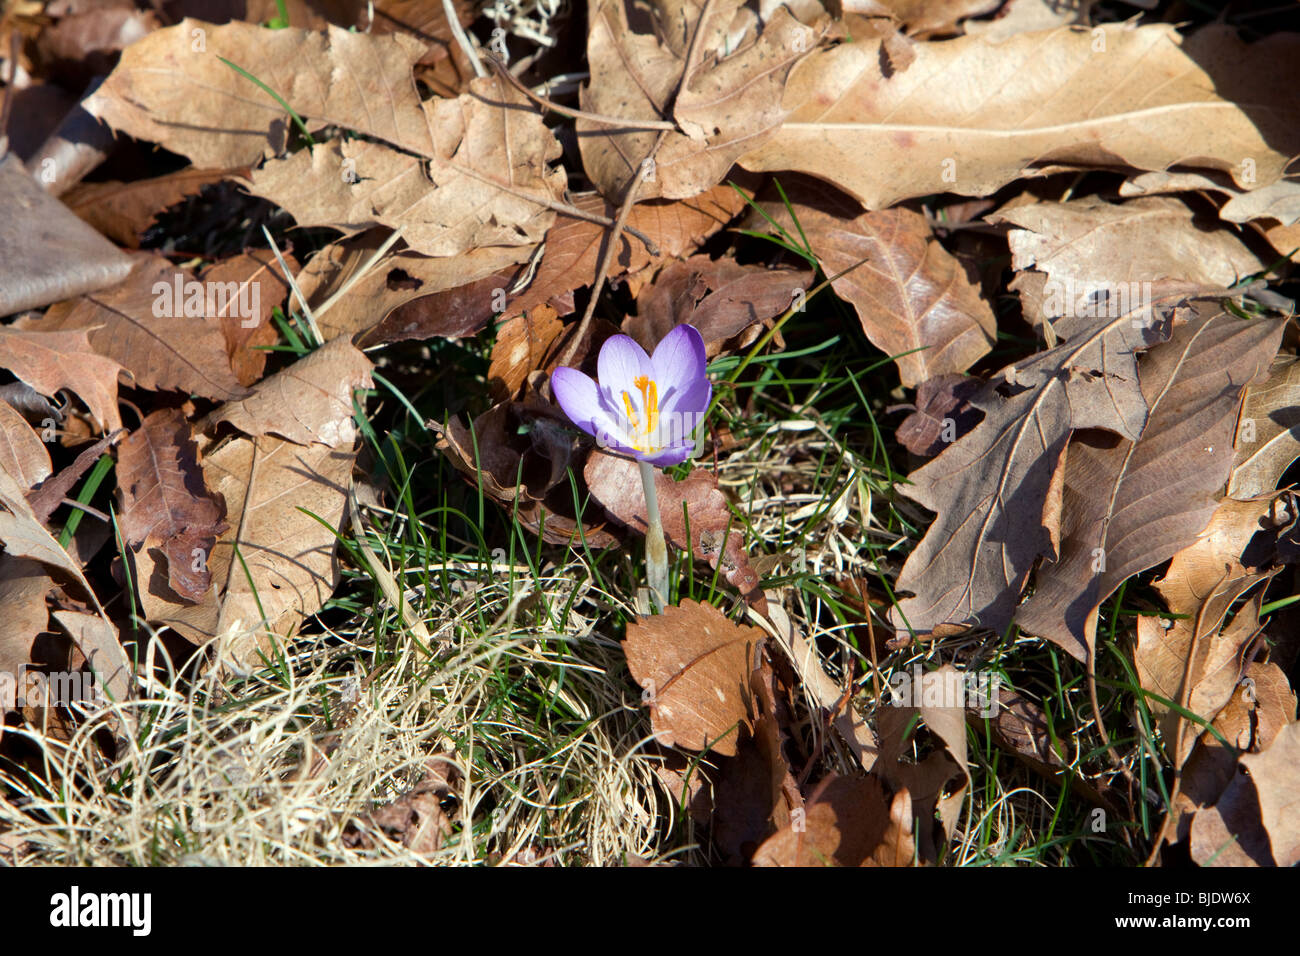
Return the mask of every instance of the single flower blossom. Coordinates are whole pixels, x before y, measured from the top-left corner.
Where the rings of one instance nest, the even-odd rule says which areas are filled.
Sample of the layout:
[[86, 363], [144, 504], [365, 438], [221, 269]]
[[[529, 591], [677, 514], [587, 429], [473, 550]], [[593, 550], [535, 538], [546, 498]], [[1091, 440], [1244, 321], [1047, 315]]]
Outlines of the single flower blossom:
[[709, 407], [712, 389], [705, 372], [706, 356], [703, 338], [693, 326], [682, 324], [669, 331], [650, 356], [633, 339], [625, 335], [613, 335], [602, 345], [597, 362], [598, 382], [574, 368], [558, 367], [552, 375], [552, 390], [561, 408], [578, 427], [597, 438], [598, 444], [660, 468], [680, 463], [692, 455], [696, 444], [692, 436]]

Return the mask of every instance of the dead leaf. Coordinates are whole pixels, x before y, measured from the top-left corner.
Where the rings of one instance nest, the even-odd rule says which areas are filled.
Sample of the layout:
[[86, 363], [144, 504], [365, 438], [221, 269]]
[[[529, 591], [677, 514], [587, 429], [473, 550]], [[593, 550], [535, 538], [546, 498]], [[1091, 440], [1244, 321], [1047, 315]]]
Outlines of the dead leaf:
[[770, 269], [760, 265], [741, 265], [728, 256], [715, 260], [701, 253], [685, 261], [668, 264], [637, 296], [637, 314], [624, 320], [623, 330], [649, 351], [676, 325], [687, 322], [701, 332], [709, 357], [717, 356], [729, 341], [755, 325], [766, 322], [798, 304], [800, 295], [812, 284], [812, 271], [785, 267]]
[[1071, 429], [1102, 428], [1136, 438], [1146, 422], [1146, 404], [1138, 385], [1136, 352], [1166, 337], [1171, 316], [1158, 314], [1151, 320], [1135, 321], [1135, 312], [1108, 319], [1068, 316], [1056, 326], [1065, 343], [998, 372], [969, 402], [985, 416], [977, 427], [909, 477], [901, 492], [938, 514], [921, 542], [908, 558], [897, 581], [897, 590], [914, 592], [890, 613], [896, 627], [923, 634], [978, 624], [1001, 632], [1009, 623], [1031, 568], [1039, 557], [1055, 553], [1061, 458]]
[[[240, 385], [247, 387], [261, 379], [268, 355], [265, 347], [278, 342], [278, 333], [272, 319], [274, 309], [283, 304], [289, 292], [289, 286], [274, 255], [268, 250], [259, 250], [228, 258], [213, 264], [202, 273], [202, 282], [226, 290], [226, 307], [217, 311], [230, 365]], [[297, 264], [292, 255], [283, 254], [291, 275]]]
[[[741, 0], [720, 0], [709, 7], [689, 0], [670, 12], [659, 10], [654, 28], [633, 16], [624, 0], [590, 0], [587, 56], [592, 80], [579, 91], [582, 110], [627, 121], [631, 129], [579, 118], [576, 125], [585, 171], [606, 198], [620, 202], [660, 134], [652, 129], [635, 129], [639, 121], [674, 120], [680, 129], [668, 132], [637, 194], [642, 198], [689, 198], [723, 180], [738, 156], [770, 138], [783, 120], [782, 93], [791, 68], [816, 45], [816, 34], [778, 6], [759, 37], [732, 52], [723, 49], [727, 31]], [[696, 48], [696, 69], [682, 87], [688, 47]], [[698, 23], [707, 9], [708, 22]], [[630, 20], [645, 28], [634, 30]]]
[[767, 202], [765, 211], [791, 235], [804, 235], [828, 277], [843, 273], [831, 283], [836, 293], [854, 306], [867, 338], [887, 355], [895, 356], [903, 386], [912, 387], [929, 378], [963, 372], [990, 350], [995, 335], [996, 319], [974, 276], [935, 239], [923, 214], [903, 207], [864, 214], [858, 204], [842, 194], [803, 181], [785, 185], [801, 234], [782, 204]]
[[959, 374], [949, 374], [925, 380], [917, 388], [915, 404], [896, 407], [914, 409], [900, 424], [896, 431], [896, 437], [901, 444], [914, 454], [925, 457], [934, 456], [975, 427], [980, 419], [979, 412], [968, 403], [984, 384], [979, 379]]
[[1197, 812], [1191, 823], [1191, 850], [1193, 859], [1201, 865], [1228, 866], [1293, 866], [1300, 862], [1300, 807], [1296, 806], [1295, 795], [1300, 789], [1300, 723], [1293, 722], [1285, 727], [1263, 753], [1241, 755], [1239, 770], [1213, 808]]
[[218, 540], [206, 562], [214, 584], [198, 605], [179, 605], [170, 594], [167, 579], [147, 548], [135, 555], [141, 604], [149, 622], [169, 626], [195, 644], [218, 640], [223, 662], [245, 669], [259, 666], [259, 653], [271, 653], [272, 637], [281, 644], [305, 619], [320, 609], [338, 584], [340, 571], [336, 550], [356, 453], [315, 444], [306, 447], [268, 435], [256, 438], [234, 437], [202, 458], [205, 486], [226, 500], [228, 528]]
[[1169, 342], [1153, 350], [1141, 365], [1141, 388], [1151, 413], [1137, 442], [1093, 432], [1076, 432], [1066, 454], [1059, 558], [1040, 567], [1034, 593], [1015, 615], [1023, 631], [1053, 642], [1084, 662], [1094, 647], [1097, 613], [1102, 602], [1129, 576], [1157, 565], [1193, 542], [1209, 522], [1231, 467], [1233, 433], [1244, 385], [1265, 373], [1276, 351], [1284, 328], [1284, 320], [1242, 321], [1210, 307], [1175, 330]]
[[1282, 355], [1276, 359], [1265, 381], [1248, 386], [1236, 436], [1236, 452], [1227, 494], [1235, 498], [1249, 498], [1275, 489], [1285, 472], [1300, 455], [1300, 359]]
[[489, 384], [498, 400], [512, 398], [517, 394], [529, 374], [543, 366], [545, 356], [563, 330], [563, 325], [550, 307], [544, 305], [534, 308], [527, 316], [519, 316], [509, 320], [500, 327], [493, 350], [488, 375]]
[[[750, 565], [743, 543], [742, 523], [732, 517], [725, 495], [718, 489], [716, 477], [698, 467], [682, 481], [675, 481], [656, 468], [655, 479], [665, 537], [673, 545], [722, 570], [722, 576], [755, 607], [765, 608], [766, 600], [761, 591], [759, 578]], [[645, 497], [637, 465], [630, 460], [596, 450], [588, 457], [583, 475], [593, 496], [614, 519], [644, 535], [647, 525]]]
[[[520, 265], [397, 307], [377, 331], [361, 340], [363, 345], [386, 340], [393, 330], [452, 327], [470, 332], [483, 328], [498, 311], [503, 319], [525, 314], [540, 305], [550, 305], [560, 316], [573, 312], [573, 292], [593, 283], [608, 232], [606, 227], [585, 220], [562, 217], [547, 235], [544, 253], [533, 274]], [[619, 250], [612, 260], [609, 276], [611, 281], [635, 273], [666, 258], [690, 255], [704, 240], [724, 227], [745, 205], [744, 198], [729, 186], [717, 186], [694, 198], [672, 202], [637, 203], [628, 214], [628, 225], [641, 231], [656, 244], [660, 255], [652, 255], [641, 241], [624, 232], [619, 239]], [[596, 195], [576, 198], [574, 205], [589, 213], [615, 217], [619, 212]]]
[[[187, 155], [196, 166], [232, 167], [257, 164], [265, 155], [279, 155], [286, 146], [289, 116], [280, 104], [220, 58], [251, 71], [315, 129], [334, 124], [362, 136], [320, 143], [281, 159], [271, 159], [252, 174], [252, 191], [279, 203], [303, 226], [323, 225], [351, 232], [379, 225], [402, 229], [406, 243], [423, 254], [447, 256], [485, 245], [532, 245], [541, 239], [555, 217], [549, 205], [562, 199], [566, 176], [548, 165], [560, 156], [560, 146], [525, 98], [498, 78], [475, 79], [459, 98], [421, 101], [411, 71], [425, 47], [408, 36], [353, 33], [333, 25], [324, 33], [294, 29], [266, 30], [254, 24], [234, 22], [219, 26], [189, 20], [155, 32], [126, 50], [117, 68], [86, 102], [86, 109], [115, 128]], [[195, 51], [194, 30], [201, 31], [203, 49]]]
[[623, 647], [632, 676], [644, 690], [643, 697], [649, 706], [653, 732], [660, 744], [735, 756], [740, 727], [752, 734], [750, 675], [757, 665], [765, 635], [755, 627], [735, 624], [713, 606], [687, 600], [677, 607], [666, 607], [663, 613], [629, 623]]
[[1287, 119], [1297, 78], [1296, 34], [1278, 34], [1248, 46], [1229, 25], [1210, 25], [1185, 38], [1170, 24], [1130, 25], [1111, 22], [1087, 32], [1068, 28], [1014, 35], [997, 43], [976, 35], [916, 45], [917, 60], [904, 72], [884, 76], [879, 39], [844, 44], [813, 53], [790, 74], [783, 103], [791, 113], [771, 141], [739, 158], [739, 164], [753, 171], [795, 170], [816, 175], [851, 193], [869, 209], [880, 209], [907, 198], [945, 192], [982, 197], [1042, 166], [1077, 168], [1109, 167], [1163, 170], [1176, 165], [1229, 172], [1241, 188], [1265, 187], [1281, 179], [1291, 156], [1300, 153], [1300, 131]]
[[[54, 582], [39, 562], [4, 554], [0, 556], [0, 610], [4, 613], [5, 627], [0, 633], [0, 673], [18, 679], [32, 659], [32, 646], [38, 635], [48, 629], [49, 615], [45, 596], [54, 588]], [[11, 705], [6, 693], [0, 692], [0, 719]]]
[[25, 330], [7, 326], [0, 328], [0, 365], [42, 394], [52, 397], [65, 388], [81, 397], [100, 429], [112, 432], [122, 427], [117, 402], [118, 376], [122, 368], [115, 360], [100, 354], [92, 347], [87, 329], [60, 331], [46, 327]]
[[[509, 271], [529, 258], [528, 247], [485, 247], [451, 257], [426, 256], [398, 246], [402, 251], [391, 252], [357, 279], [346, 293], [316, 319], [326, 340], [347, 335], [359, 344], [368, 345], [435, 336], [458, 338], [478, 333], [492, 319], [492, 292], [484, 293], [481, 310], [440, 311], [416, 306], [403, 310], [408, 303], [466, 287]], [[317, 310], [358, 275], [390, 233], [382, 228], [333, 243], [317, 253], [295, 279], [311, 307]], [[512, 284], [504, 276], [497, 281], [503, 290]]]
[[[7, 403], [0, 402], [0, 469], [8, 473], [22, 489], [29, 490], [39, 484], [52, 473], [52, 464], [44, 443], [41, 438], [22, 416]], [[52, 427], [56, 420], [52, 418], [48, 420]]]
[[[1155, 284], [1180, 284], [1208, 289], [1229, 287], [1243, 276], [1264, 269], [1264, 264], [1228, 230], [1202, 228], [1187, 205], [1171, 197], [1152, 196], [1114, 205], [1094, 197], [1066, 202], [1025, 204], [987, 216], [988, 222], [1014, 224], [1008, 235], [1014, 269], [1021, 272], [1011, 288], [1028, 288], [1028, 296], [1021, 291], [1027, 317], [1056, 321], [1059, 316], [1097, 314], [1111, 308], [1104, 295], [1128, 296], [1130, 303], [1150, 298]], [[1036, 282], [1028, 281], [1040, 275], [1046, 277]]]
[[178, 409], [161, 409], [148, 416], [119, 446], [117, 467], [120, 528], [126, 544], [134, 553], [143, 548], [158, 549], [165, 558], [168, 585], [173, 593], [190, 602], [199, 602], [212, 584], [207, 562], [218, 536], [224, 529], [224, 503], [205, 488], [191, 429]]
[[822, 781], [807, 800], [804, 817], [768, 839], [758, 850], [753, 861], [755, 866], [860, 866], [880, 847], [893, 826], [890, 803], [879, 780], [874, 777], [849, 777], [831, 776]]
[[70, 212], [63, 204], [49, 195], [14, 155], [0, 156], [0, 316], [47, 305], [66, 298], [112, 286], [127, 275], [132, 265], [128, 257]]
[[132, 249], [138, 248], [140, 237], [154, 222], [158, 214], [189, 196], [197, 194], [203, 187], [237, 174], [238, 170], [202, 169], [191, 167], [160, 176], [131, 182], [110, 181], [78, 184], [60, 198], [81, 219], [115, 242]]
[[251, 436], [273, 434], [302, 445], [318, 443], [334, 448], [351, 448], [358, 436], [354, 418], [354, 391], [373, 386], [370, 360], [346, 338], [338, 338], [311, 352], [263, 381], [249, 397], [222, 405], [205, 420], [202, 430], [208, 430], [225, 421]]
[[140, 388], [177, 390], [219, 400], [235, 398], [247, 393], [233, 374], [219, 317], [251, 304], [252, 290], [232, 281], [221, 286], [197, 280], [159, 255], [139, 256], [129, 276], [115, 287], [52, 306], [42, 318], [18, 324], [30, 334], [38, 333], [88, 336], [89, 344], [98, 355], [100, 364], [111, 361], [131, 373]]

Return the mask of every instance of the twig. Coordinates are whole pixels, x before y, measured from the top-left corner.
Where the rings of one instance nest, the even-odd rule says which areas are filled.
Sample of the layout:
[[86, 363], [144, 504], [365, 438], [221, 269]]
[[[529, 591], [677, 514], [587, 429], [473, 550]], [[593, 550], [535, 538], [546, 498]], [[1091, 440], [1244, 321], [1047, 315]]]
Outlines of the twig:
[[463, 50], [475, 72], [476, 76], [482, 78], [488, 75], [480, 60], [478, 53], [471, 43], [460, 22], [452, 0], [441, 0], [447, 21], [457, 42]]
[[624, 200], [609, 236], [600, 260], [588, 303], [581, 321], [559, 361], [560, 366], [571, 362], [589, 327], [613, 259], [617, 253], [618, 241], [625, 228], [626, 221], [635, 202], [640, 186], [653, 166], [658, 151], [668, 134], [668, 130], [661, 130], [647, 155], [641, 162], [632, 181], [629, 185]]
[[658, 120], [632, 120], [593, 113], [560, 105], [534, 92], [514, 76], [496, 57], [488, 55], [488, 59], [502, 77], [508, 81], [510, 85], [534, 102], [548, 110], [577, 119], [583, 119], [600, 124], [639, 130], [663, 130], [670, 131], [677, 128], [673, 122]]

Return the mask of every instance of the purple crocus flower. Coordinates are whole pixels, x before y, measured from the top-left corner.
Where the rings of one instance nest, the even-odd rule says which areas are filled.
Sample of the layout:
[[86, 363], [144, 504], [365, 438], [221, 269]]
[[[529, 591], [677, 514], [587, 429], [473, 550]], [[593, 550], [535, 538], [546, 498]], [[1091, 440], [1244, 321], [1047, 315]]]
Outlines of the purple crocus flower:
[[693, 454], [695, 443], [691, 437], [707, 411], [711, 398], [711, 385], [705, 374], [706, 356], [703, 338], [694, 327], [682, 324], [672, 329], [649, 356], [633, 339], [625, 335], [613, 335], [603, 344], [598, 357], [598, 382], [574, 368], [558, 367], [552, 375], [552, 389], [561, 408], [578, 427], [595, 437], [599, 445], [662, 468], [682, 462]]

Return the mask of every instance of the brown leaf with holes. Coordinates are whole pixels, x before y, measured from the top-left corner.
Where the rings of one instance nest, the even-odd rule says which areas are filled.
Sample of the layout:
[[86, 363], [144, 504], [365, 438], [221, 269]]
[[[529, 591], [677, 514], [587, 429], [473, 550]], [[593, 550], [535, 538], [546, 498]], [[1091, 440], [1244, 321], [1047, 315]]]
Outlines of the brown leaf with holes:
[[132, 374], [136, 386], [152, 390], [176, 390], [222, 401], [246, 394], [232, 370], [219, 317], [231, 311], [241, 315], [251, 303], [252, 288], [241, 289], [235, 281], [221, 285], [202, 283], [158, 255], [138, 255], [130, 275], [115, 287], [51, 306], [43, 317], [18, 324], [31, 332], [83, 334], [103, 361], [111, 360]]
[[684, 600], [679, 607], [667, 607], [662, 614], [641, 618], [629, 624], [623, 647], [631, 674], [643, 690], [650, 710], [652, 728], [659, 744], [735, 756], [740, 727], [752, 734], [750, 674], [755, 670], [765, 634], [752, 626], [738, 625], [710, 605]]
[[[751, 566], [743, 544], [743, 523], [733, 516], [714, 475], [698, 467], [684, 479], [676, 482], [659, 470], [655, 470], [656, 488], [665, 536], [671, 544], [722, 570], [722, 575], [755, 607], [762, 610], [767, 606], [758, 575]], [[610, 515], [622, 524], [643, 535], [648, 525], [644, 493], [637, 464], [630, 460], [595, 450], [587, 459], [583, 474], [591, 493]]]
[[792, 236], [804, 236], [828, 277], [842, 274], [831, 284], [838, 295], [853, 305], [869, 341], [896, 360], [903, 385], [911, 387], [936, 376], [964, 372], [992, 348], [997, 324], [990, 304], [982, 297], [977, 278], [936, 240], [924, 215], [903, 207], [866, 213], [848, 196], [802, 178], [786, 191], [798, 229], [783, 201], [765, 202], [765, 211]]
[[1146, 425], [1136, 442], [1098, 431], [1076, 432], [1066, 453], [1059, 558], [1039, 567], [1034, 594], [1017, 610], [1016, 621], [1025, 632], [1051, 641], [1084, 662], [1094, 648], [1098, 608], [1129, 576], [1161, 563], [1195, 541], [1214, 515], [1216, 498], [1228, 480], [1233, 456], [1232, 442], [1242, 393], [1247, 383], [1265, 375], [1284, 331], [1285, 320], [1243, 320], [1209, 307], [1175, 329], [1170, 341], [1152, 350], [1141, 365], [1141, 389], [1150, 410]]
[[157, 549], [164, 559], [170, 591], [191, 602], [199, 602], [212, 584], [207, 562], [217, 538], [226, 528], [224, 502], [205, 487], [190, 426], [178, 409], [162, 409], [149, 415], [119, 446], [117, 463], [119, 518], [122, 536], [133, 553], [143, 548]]

